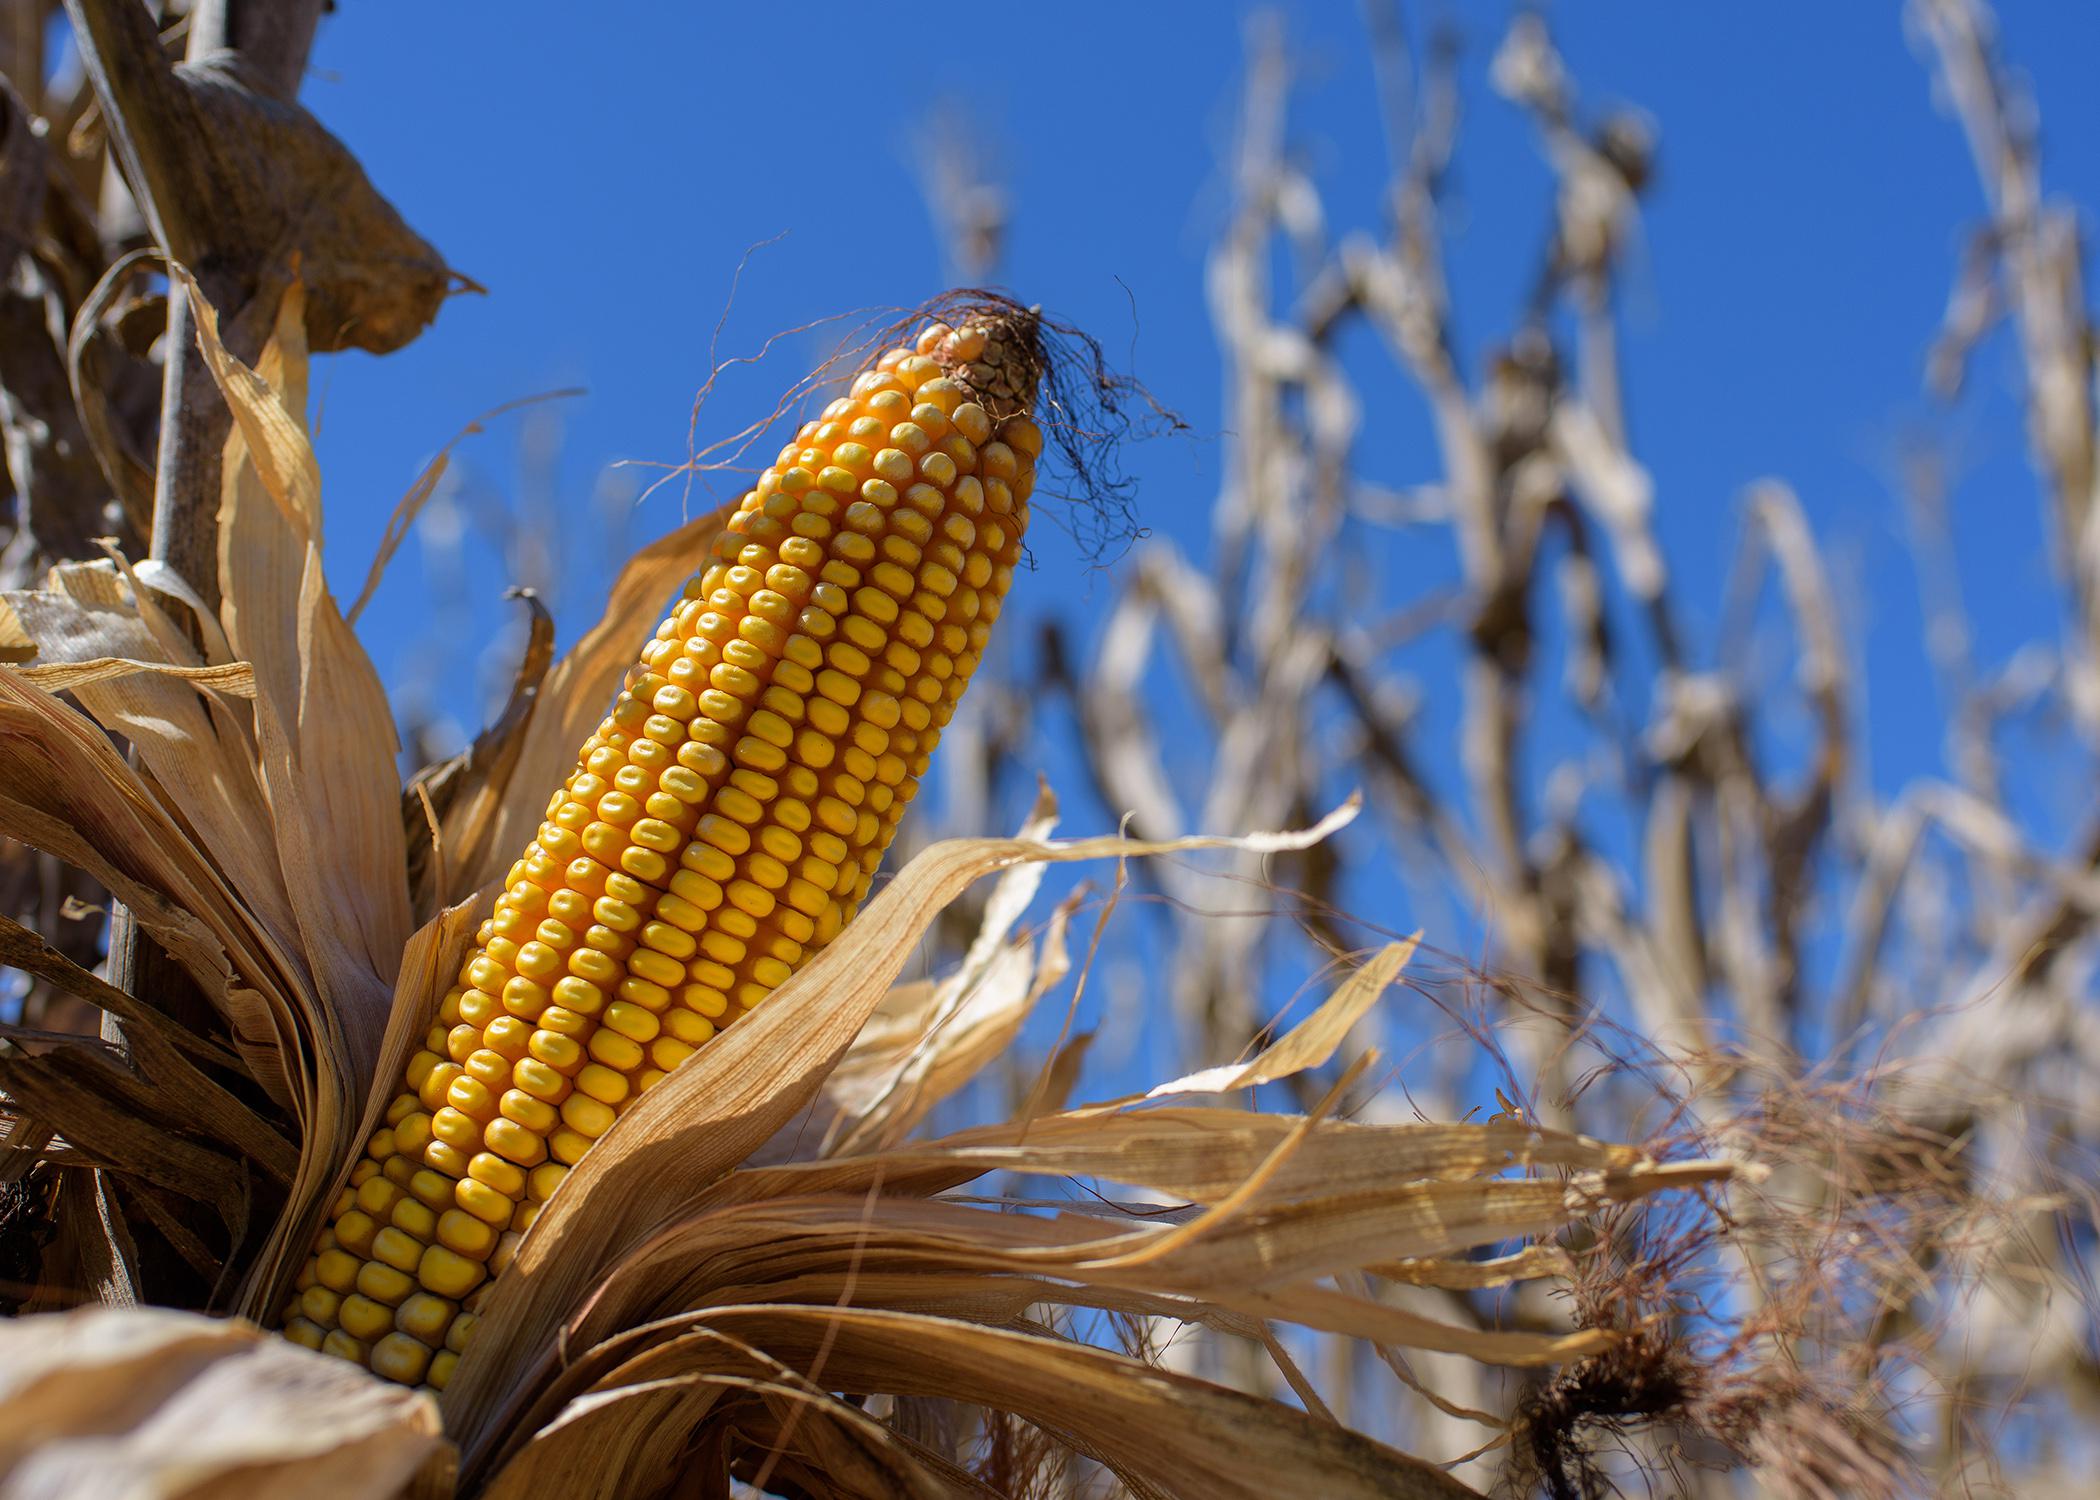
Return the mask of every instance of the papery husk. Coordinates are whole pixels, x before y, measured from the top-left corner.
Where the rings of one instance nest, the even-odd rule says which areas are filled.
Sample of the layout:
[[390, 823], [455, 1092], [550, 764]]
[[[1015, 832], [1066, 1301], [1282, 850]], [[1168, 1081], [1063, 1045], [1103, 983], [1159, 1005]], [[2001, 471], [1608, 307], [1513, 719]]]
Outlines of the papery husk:
[[434, 1406], [426, 1396], [374, 1380], [364, 1370], [305, 1350], [249, 1325], [154, 1309], [85, 1308], [69, 1313], [0, 1321], [0, 1406], [9, 1418], [0, 1432], [0, 1500], [253, 1500], [292, 1495], [319, 1500], [391, 1500], [421, 1469], [446, 1462]]
[[[795, 1389], [773, 1372], [782, 1365], [820, 1388], [952, 1397], [1017, 1413], [1141, 1488], [1140, 1493], [1268, 1500], [1280, 1495], [1316, 1495], [1341, 1500], [1450, 1500], [1476, 1493], [1432, 1465], [1286, 1405], [1174, 1373], [1095, 1347], [956, 1319], [855, 1308], [770, 1306], [716, 1307], [693, 1319], [693, 1335], [629, 1371], [641, 1391], [682, 1370], [741, 1374]], [[536, 1444], [514, 1461], [515, 1484], [500, 1479], [491, 1492], [507, 1496], [532, 1494]], [[848, 1488], [848, 1494], [959, 1493], [927, 1482], [901, 1492]], [[588, 1474], [570, 1474], [587, 1485], [575, 1493], [611, 1497], [623, 1491], [588, 1487]]]

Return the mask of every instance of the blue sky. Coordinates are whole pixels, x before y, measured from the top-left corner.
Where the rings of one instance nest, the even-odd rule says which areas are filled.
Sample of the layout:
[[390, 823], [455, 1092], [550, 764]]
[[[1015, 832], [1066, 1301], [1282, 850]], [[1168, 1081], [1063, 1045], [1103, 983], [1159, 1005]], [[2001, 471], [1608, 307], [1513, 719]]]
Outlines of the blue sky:
[[[1220, 461], [1218, 358], [1204, 303], [1203, 258], [1226, 205], [1221, 167], [1239, 87], [1243, 13], [1228, 4], [1076, 2], [941, 10], [820, 4], [606, 6], [594, 25], [562, 7], [344, 6], [324, 21], [305, 96], [417, 228], [490, 294], [454, 299], [416, 345], [382, 360], [346, 354], [316, 371], [332, 577], [353, 596], [390, 509], [427, 457], [478, 412], [531, 393], [580, 385], [587, 395], [497, 422], [458, 453], [463, 513], [523, 506], [563, 518], [564, 582], [554, 601], [564, 640], [595, 615], [611, 555], [677, 520], [676, 485], [627, 514], [648, 473], [615, 462], [678, 460], [733, 275], [754, 244], [719, 351], [747, 354], [773, 331], [870, 304], [910, 303], [941, 288], [940, 244], [921, 195], [911, 141], [937, 99], [957, 99], [982, 122], [1016, 210], [1001, 282], [1094, 333], [1194, 429], [1127, 452], [1144, 522], [1202, 557]], [[1648, 111], [1660, 128], [1660, 168], [1625, 300], [1625, 366], [1634, 447], [1657, 480], [1658, 526], [1696, 643], [1709, 641], [1746, 482], [1774, 474], [1795, 485], [1830, 553], [1869, 684], [1871, 774], [1884, 789], [1939, 766], [1938, 723], [1889, 458], [1897, 436], [1924, 431], [1960, 463], [1954, 531], [1986, 666], [2053, 625], [2050, 574], [2018, 410], [2018, 367], [2003, 336], [1984, 347], [1965, 398], [1950, 411], [1923, 396], [1920, 371], [1980, 196], [1962, 141], [1891, 6], [1795, 0], [1736, 6], [1628, 1], [1549, 11], [1586, 109], [1623, 101]], [[1416, 36], [1438, 15], [1463, 28], [1466, 113], [1448, 252], [1462, 352], [1472, 367], [1502, 337], [1533, 275], [1550, 196], [1529, 123], [1485, 87], [1506, 5], [1406, 7]], [[1385, 168], [1359, 8], [1337, 0], [1285, 7], [1301, 75], [1291, 132], [1337, 230], [1375, 224]], [[2100, 203], [2100, 103], [2085, 75], [2100, 49], [2100, 7], [2007, 0], [2002, 29], [2041, 102], [2048, 188]], [[458, 580], [406, 548], [360, 630], [390, 680], [409, 684], [433, 662], [432, 632], [481, 641], [502, 623], [506, 566], [472, 530]], [[1369, 358], [1363, 470], [1394, 485], [1436, 476], [1424, 412], [1406, 384]], [[726, 380], [701, 420], [703, 444], [768, 406], [819, 347], [805, 338]], [[1020, 609], [1060, 609], [1079, 624], [1106, 594], [1061, 540], [1043, 533]], [[1397, 601], [1449, 570], [1444, 542], [1382, 535], [1364, 541]], [[2037, 776], [2025, 811], [2065, 822], [2084, 805], [2082, 787]]]

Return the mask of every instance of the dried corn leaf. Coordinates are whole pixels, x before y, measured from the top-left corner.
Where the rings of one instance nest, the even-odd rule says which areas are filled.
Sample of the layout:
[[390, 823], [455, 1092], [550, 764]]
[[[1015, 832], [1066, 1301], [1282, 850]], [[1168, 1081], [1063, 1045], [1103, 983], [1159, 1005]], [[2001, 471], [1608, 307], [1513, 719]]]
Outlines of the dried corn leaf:
[[693, 1431], [728, 1390], [727, 1384], [700, 1376], [682, 1376], [581, 1396], [535, 1434], [530, 1442], [481, 1492], [483, 1500], [529, 1500], [552, 1493], [583, 1500], [606, 1500], [658, 1490], [687, 1461]]
[[[785, 1262], [749, 1263], [744, 1278], [729, 1278], [693, 1302], [766, 1301], [817, 1305], [849, 1300], [855, 1305], [954, 1316], [1015, 1327], [1050, 1305], [1198, 1322], [1253, 1338], [1271, 1320], [1382, 1344], [1457, 1354], [1480, 1363], [1537, 1368], [1594, 1354], [1612, 1345], [1615, 1335], [1597, 1330], [1556, 1333], [1505, 1331], [1452, 1324], [1396, 1308], [1375, 1297], [1350, 1295], [1308, 1285], [1263, 1292], [1220, 1280], [1205, 1291], [1178, 1290], [1136, 1266], [1069, 1270], [1097, 1240], [1057, 1248], [1058, 1269], [1046, 1277], [1028, 1274], [1044, 1263], [1043, 1245], [1004, 1242], [1017, 1237], [985, 1228], [992, 1215], [972, 1208], [941, 1237], [902, 1242], [855, 1237], [841, 1212], [814, 1244], [788, 1237], [779, 1245]], [[734, 1258], [734, 1250], [723, 1246], [717, 1253]]]
[[425, 913], [452, 884], [446, 822], [463, 800], [496, 795], [509, 785], [526, 727], [537, 710], [544, 681], [553, 660], [554, 627], [551, 615], [530, 590], [514, 588], [509, 594], [528, 605], [528, 637], [503, 711], [459, 754], [423, 768], [412, 778], [403, 799], [403, 815], [409, 838], [410, 878], [416, 911]]
[[[902, 1185], [887, 1170], [912, 1151], [734, 1175], [728, 1180], [765, 1178], [783, 1190], [778, 1198], [725, 1199], [649, 1236], [606, 1276], [583, 1313], [563, 1328], [561, 1373], [541, 1393], [541, 1405], [587, 1380], [600, 1386], [653, 1376], [634, 1343], [687, 1321], [663, 1316], [672, 1309], [738, 1301], [871, 1307], [1015, 1325], [1032, 1305], [1048, 1303], [1202, 1322], [1259, 1339], [1269, 1321], [1504, 1364], [1536, 1365], [1583, 1357], [1609, 1346], [1613, 1336], [1596, 1330], [1555, 1335], [1458, 1327], [1304, 1280], [1279, 1285], [1270, 1274], [1275, 1257], [1332, 1243], [1336, 1213], [1351, 1217], [1361, 1206], [1317, 1198], [1289, 1216], [1271, 1214], [1262, 1234], [1238, 1242], [1235, 1262], [1212, 1255], [1191, 1278], [1191, 1257], [1140, 1257], [1131, 1242], [1159, 1236], [1157, 1221], [1118, 1224], [1108, 1207], [1056, 1217], [986, 1212], [963, 1203], [868, 1196]], [[1467, 1199], [1491, 1200], [1505, 1184], [1467, 1179], [1472, 1170], [1507, 1165], [1517, 1153], [1632, 1164], [1620, 1172], [1591, 1171], [1565, 1183], [1517, 1184], [1541, 1190], [1507, 1209], [1531, 1215], [1549, 1200], [1565, 1218], [1589, 1211], [1605, 1200], [1729, 1177], [1728, 1163], [1654, 1165], [1631, 1150], [1496, 1122], [1482, 1126], [1418, 1128], [1417, 1155], [1386, 1151], [1401, 1167], [1387, 1178], [1388, 1207], [1415, 1207], [1420, 1222], [1463, 1219]], [[1419, 1260], [1406, 1268], [1408, 1281], [1478, 1285], [1566, 1269], [1565, 1256], [1548, 1250], [1477, 1268], [1452, 1262], [1440, 1273]], [[1260, 1163], [1276, 1127], [1355, 1134], [1361, 1142], [1405, 1139], [1405, 1128], [1263, 1121], [1272, 1134], [1243, 1148], [1243, 1159]], [[1127, 1115], [1037, 1122], [1083, 1141], [1085, 1131], [1142, 1132], [1154, 1117], [1144, 1110]], [[1512, 1227], [1473, 1203], [1467, 1229], [1450, 1235], [1469, 1243], [1502, 1239]], [[1404, 1172], [1418, 1169], [1456, 1175], [1405, 1181]], [[1218, 1233], [1192, 1242], [1215, 1248], [1227, 1238]], [[513, 1431], [529, 1431], [538, 1423], [522, 1415]], [[821, 1198], [797, 1192], [824, 1180]], [[1189, 1111], [1199, 1117], [1226, 1118], [1224, 1111]]]
[[243, 1324], [160, 1310], [95, 1308], [0, 1322], [0, 1398], [11, 1419], [0, 1435], [0, 1500], [178, 1500], [253, 1500], [292, 1494], [324, 1500], [388, 1500], [442, 1449], [434, 1409], [427, 1398]]
[[865, 1309], [766, 1306], [712, 1308], [692, 1321], [716, 1339], [691, 1345], [691, 1361], [713, 1373], [755, 1362], [747, 1351], [761, 1349], [827, 1389], [951, 1398], [1015, 1413], [1154, 1492], [1217, 1498], [1316, 1495], [1329, 1499], [1456, 1500], [1476, 1493], [1431, 1465], [1296, 1409], [1151, 1366], [1098, 1348], [956, 1320]]
[[[249, 1161], [278, 1182], [291, 1179], [297, 1154], [287, 1141], [198, 1065], [232, 1061], [220, 1049], [73, 963], [28, 930], [0, 916], [0, 963], [31, 973], [124, 1021], [124, 1049], [106, 1059], [116, 1078], [101, 1075], [131, 1103], [118, 1122], [127, 1130], [172, 1129], [182, 1137], [201, 1136], [220, 1142], [237, 1164]], [[89, 1146], [93, 1135], [76, 1124], [66, 1093], [47, 1099], [44, 1117], [59, 1127], [74, 1145]], [[99, 1155], [106, 1164], [121, 1168], [129, 1164], [128, 1152], [107, 1146]], [[229, 1174], [221, 1173], [200, 1196], [213, 1196]], [[148, 1160], [160, 1147], [159, 1141], [140, 1145]], [[0, 1073], [8, 1070], [8, 1061], [0, 1057]]]
[[[230, 889], [238, 893], [276, 952], [287, 955], [288, 971], [304, 979], [290, 956], [299, 953], [300, 939], [285, 891], [272, 814], [257, 773], [252, 711], [181, 683], [152, 675], [77, 683], [74, 695], [105, 729], [128, 740], [160, 793], [216, 864]], [[101, 619], [122, 617], [154, 642], [158, 659], [173, 664], [199, 665], [187, 635], [168, 620], [118, 555], [108, 562], [55, 568], [51, 576], [69, 602]], [[278, 1101], [289, 1104], [288, 1057], [273, 1048], [254, 1049], [245, 1061]]]
[[276, 376], [275, 385], [231, 356], [218, 341], [215, 315], [193, 292], [199, 345], [236, 419], [224, 459], [220, 523], [222, 620], [233, 648], [254, 665], [258, 687], [256, 721], [262, 777], [278, 827], [277, 841], [286, 887], [324, 1005], [315, 1030], [335, 1044], [320, 1049], [322, 1094], [337, 1095], [345, 1082], [330, 1075], [346, 1064], [356, 1078], [370, 1076], [388, 1011], [394, 976], [410, 928], [404, 837], [398, 816], [397, 740], [384, 687], [327, 589], [321, 558], [319, 477], [304, 422], [305, 355], [302, 293], [295, 283], [284, 297], [265, 362]]
[[[678, 1309], [731, 1301], [834, 1301], [848, 1295], [856, 1303], [991, 1316], [999, 1306], [994, 1277], [1057, 1278], [1039, 1300], [1158, 1313], [1171, 1301], [1187, 1309], [1222, 1308], [1253, 1322], [1278, 1317], [1312, 1328], [1455, 1353], [1490, 1363], [1539, 1366], [1591, 1353], [1611, 1343], [1610, 1334], [1503, 1333], [1450, 1325], [1400, 1311], [1372, 1298], [1330, 1293], [1309, 1283], [1264, 1282], [1266, 1260], [1250, 1251], [1235, 1264], [1214, 1255], [1192, 1276], [1186, 1258], [1133, 1256], [1131, 1246], [1164, 1237], [1159, 1219], [1150, 1215], [1107, 1223], [1099, 1213], [1040, 1215], [999, 1214], [954, 1201], [842, 1197], [754, 1203], [704, 1214], [664, 1227], [607, 1277], [587, 1310], [564, 1330], [570, 1348], [614, 1338], [620, 1326], [669, 1316]], [[992, 1307], [964, 1308], [942, 1302], [944, 1276], [962, 1282], [974, 1299], [993, 1298]], [[1309, 1212], [1278, 1230], [1278, 1238], [1317, 1236], [1325, 1228], [1318, 1213]], [[1331, 1261], [1317, 1272], [1353, 1269]], [[1403, 1202], [1412, 1195], [1402, 1186], [1392, 1195]], [[1102, 1301], [1119, 1290], [1129, 1301]]]
[[[70, 564], [52, 568], [47, 588], [9, 592], [0, 598], [0, 639], [18, 639], [27, 649], [16, 654], [43, 664], [78, 662], [104, 657], [152, 659], [165, 657], [134, 607], [118, 591], [112, 569], [106, 564]], [[101, 572], [110, 587], [97, 589], [85, 600], [69, 585], [77, 574]]]
[[141, 673], [178, 679], [236, 697], [253, 698], [256, 694], [252, 670], [246, 663], [237, 662], [214, 666], [190, 666], [127, 658], [101, 657], [82, 661], [25, 666], [19, 670], [23, 679], [56, 694]]
[[[192, 583], [160, 559], [149, 558], [131, 562], [113, 547], [105, 546], [105, 552], [126, 574], [133, 585], [136, 604], [172, 659], [178, 659], [194, 640], [201, 640], [203, 660], [216, 664], [234, 659], [220, 620]], [[188, 610], [183, 629], [177, 632], [153, 600], [163, 595], [180, 602]]]
[[253, 923], [250, 906], [169, 816], [153, 790], [126, 764], [97, 725], [49, 694], [20, 680], [17, 669], [0, 667], [0, 830], [85, 871], [128, 905], [141, 925], [186, 968], [226, 1017], [239, 1047], [275, 1053], [293, 1051], [293, 1021], [283, 997], [301, 982], [302, 966]]
[[345, 616], [354, 625], [377, 590], [388, 566], [449, 467], [451, 452], [469, 437], [485, 432], [485, 424], [504, 414], [540, 402], [585, 394], [581, 389], [568, 389], [515, 399], [492, 408], [465, 425], [429, 461], [396, 506], [387, 524], [358, 595]]
[[[275, 846], [271, 815], [255, 770], [251, 710], [163, 674], [158, 672], [74, 681], [73, 694], [102, 727], [129, 741], [161, 800], [202, 847], [259, 932], [259, 947], [273, 957], [286, 983], [297, 989], [307, 983]], [[187, 637], [165, 617], [119, 555], [104, 563], [62, 565], [51, 570], [52, 593], [38, 595], [31, 616], [53, 663], [91, 656], [117, 638], [130, 650], [196, 671], [216, 674], [225, 668], [201, 668]], [[297, 1008], [284, 993], [235, 980], [227, 987], [228, 1007], [269, 1016], [268, 1023], [236, 1026], [235, 1033], [246, 1069], [278, 1104], [296, 1112], [302, 1107], [291, 1080]]]
[[17, 594], [0, 592], [0, 664], [18, 664], [34, 660], [39, 652], [33, 637], [20, 618], [14, 602]]
[[1249, 1062], [1206, 1069], [1151, 1088], [1143, 1097], [1154, 1099], [1184, 1094], [1229, 1092], [1273, 1082], [1327, 1063], [1348, 1033], [1397, 978], [1419, 943], [1419, 933], [1402, 942], [1389, 944], [1346, 981], [1317, 1010]]
[[72, 961], [36, 933], [0, 915], [0, 965], [16, 968], [126, 1023], [126, 1043], [140, 1059], [157, 1061], [165, 1054], [217, 1066], [235, 1066], [236, 1058], [216, 1043], [193, 1032]]
[[264, 491], [300, 535], [318, 544], [321, 532], [320, 475], [306, 426], [306, 351], [303, 286], [296, 281], [285, 291], [263, 360], [265, 371], [253, 370], [228, 351], [219, 337], [217, 312], [194, 281], [178, 269], [196, 313], [198, 346], [234, 418], [239, 457], [253, 467]]
[[1454, 1290], [1490, 1289], [1523, 1280], [1544, 1278], [1571, 1279], [1577, 1270], [1572, 1255], [1557, 1245], [1533, 1245], [1504, 1256], [1476, 1260], [1418, 1259], [1377, 1263], [1365, 1269], [1389, 1281]]
[[[823, 1164], [752, 1168], [734, 1175], [723, 1187], [741, 1196], [849, 1191], [873, 1169], [884, 1172], [891, 1191], [908, 1190], [922, 1179], [943, 1188], [998, 1170], [1120, 1182], [1200, 1203], [1214, 1203], [1233, 1192], [1267, 1160], [1299, 1124], [1294, 1117], [1182, 1106], [1102, 1115], [1087, 1107], [1069, 1113], [968, 1129], [940, 1139], [893, 1149], [843, 1179]], [[1381, 1191], [1418, 1178], [1466, 1178], [1517, 1168], [1629, 1171], [1647, 1159], [1638, 1149], [1507, 1121], [1452, 1125], [1432, 1124], [1370, 1125], [1322, 1120], [1268, 1182], [1262, 1198], [1266, 1203], [1355, 1190]]]
[[236, 1233], [245, 1223], [243, 1171], [239, 1155], [187, 1135], [170, 1097], [154, 1089], [115, 1047], [96, 1038], [71, 1034], [29, 1033], [0, 1024], [0, 1092], [33, 1116], [60, 1126], [84, 1164], [102, 1166], [211, 1207]]
[[[1394, 1258], [1443, 1256], [1506, 1240], [1544, 1237], [1606, 1204], [1633, 1201], [1660, 1191], [1732, 1180], [1737, 1170], [1730, 1162], [1696, 1162], [1581, 1175], [1568, 1182], [1501, 1180], [1415, 1183], [1397, 1191], [1372, 1189], [1275, 1205], [1259, 1204], [1210, 1223], [1201, 1235], [1176, 1238], [1163, 1249], [1144, 1242], [1167, 1232], [1150, 1226], [1134, 1231], [1111, 1252], [1116, 1259], [1142, 1254], [1151, 1284], [1200, 1292], [1213, 1286], [1274, 1287]], [[1080, 1266], [1089, 1276], [1108, 1276], [1113, 1268], [1103, 1261]]]
[[702, 1421], [728, 1407], [722, 1419], [771, 1464], [775, 1479], [788, 1479], [806, 1461], [822, 1494], [881, 1500], [897, 1497], [932, 1500], [984, 1495], [981, 1488], [936, 1471], [892, 1432], [848, 1403], [787, 1377], [768, 1380], [742, 1375], [692, 1373], [626, 1384], [578, 1397], [546, 1425], [483, 1493], [487, 1500], [523, 1500], [552, 1493], [581, 1500], [620, 1500], [626, 1496], [664, 1492], [693, 1471], [691, 1434]]
[[[851, 1154], [900, 1140], [1009, 1047], [1035, 1004], [1049, 987], [1026, 938], [1006, 941], [965, 987], [939, 986], [933, 1010], [923, 1023], [920, 1041], [850, 1133], [830, 1148], [835, 1154]], [[1059, 954], [1070, 906], [1059, 906], [1044, 941]]]
[[43, 1249], [38, 1285], [19, 1310], [24, 1315], [65, 1310], [86, 1301], [111, 1308], [129, 1308], [139, 1305], [135, 1245], [113, 1198], [112, 1186], [106, 1174], [91, 1170], [61, 1174], [51, 1204], [52, 1236]]

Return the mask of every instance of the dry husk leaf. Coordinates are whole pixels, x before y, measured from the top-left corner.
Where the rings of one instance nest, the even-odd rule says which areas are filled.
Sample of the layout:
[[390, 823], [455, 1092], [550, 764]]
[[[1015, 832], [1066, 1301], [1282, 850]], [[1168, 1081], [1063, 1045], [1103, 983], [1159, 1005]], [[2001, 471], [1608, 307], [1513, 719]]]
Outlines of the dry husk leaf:
[[376, 1381], [360, 1369], [308, 1351], [247, 1325], [155, 1309], [85, 1309], [0, 1323], [0, 1400], [10, 1418], [0, 1436], [0, 1500], [255, 1500], [288, 1494], [325, 1500], [389, 1500], [444, 1447], [429, 1398]]

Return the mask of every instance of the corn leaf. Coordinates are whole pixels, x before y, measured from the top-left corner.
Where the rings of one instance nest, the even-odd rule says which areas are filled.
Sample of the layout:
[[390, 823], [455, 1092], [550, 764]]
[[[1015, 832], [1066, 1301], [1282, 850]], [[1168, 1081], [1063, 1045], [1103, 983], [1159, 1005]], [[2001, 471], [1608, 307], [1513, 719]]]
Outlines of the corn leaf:
[[121, 657], [98, 657], [82, 661], [32, 665], [19, 668], [22, 678], [52, 693], [75, 691], [82, 687], [143, 673], [179, 679], [234, 696], [251, 699], [256, 695], [252, 669], [245, 663], [236, 662], [213, 666], [183, 665]]
[[278, 377], [276, 387], [232, 356], [218, 341], [215, 314], [199, 301], [198, 341], [236, 420], [224, 460], [220, 534], [222, 620], [233, 648], [254, 665], [258, 687], [256, 722], [262, 779], [280, 827], [278, 841], [286, 887], [325, 1006], [316, 1020], [335, 1045], [321, 1049], [321, 1083], [330, 1113], [341, 1103], [341, 1067], [368, 1077], [388, 1011], [394, 973], [409, 931], [405, 844], [398, 816], [397, 740], [383, 686], [328, 592], [322, 567], [319, 479], [304, 421], [303, 297], [296, 283], [285, 295], [266, 360]]
[[1278, 1402], [1267, 1401], [1081, 1344], [943, 1318], [848, 1307], [717, 1307], [693, 1318], [693, 1326], [715, 1336], [682, 1349], [688, 1361], [716, 1371], [757, 1365], [745, 1351], [758, 1348], [829, 1389], [949, 1397], [1014, 1412], [1154, 1492], [1268, 1500], [1280, 1495], [1318, 1495], [1331, 1500], [1456, 1500], [1476, 1493], [1432, 1465]]
[[390, 1500], [421, 1468], [443, 1456], [431, 1401], [346, 1363], [307, 1351], [247, 1325], [162, 1310], [94, 1308], [0, 1322], [0, 1397], [11, 1419], [0, 1433], [0, 1500], [70, 1500], [87, 1495], [119, 1500], [254, 1500], [292, 1494], [317, 1500]]

